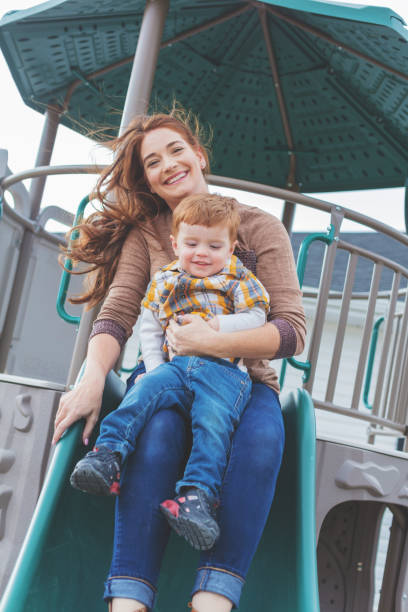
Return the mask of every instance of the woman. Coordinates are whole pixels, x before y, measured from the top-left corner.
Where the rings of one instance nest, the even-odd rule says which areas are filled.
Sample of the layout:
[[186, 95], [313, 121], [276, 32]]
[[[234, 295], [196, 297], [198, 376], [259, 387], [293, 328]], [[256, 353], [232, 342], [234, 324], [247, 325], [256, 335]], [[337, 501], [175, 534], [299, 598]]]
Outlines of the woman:
[[[114, 141], [115, 161], [102, 173], [96, 191], [104, 207], [80, 227], [81, 234], [72, 251], [74, 259], [94, 263], [93, 286], [75, 302], [97, 303], [108, 294], [91, 334], [85, 372], [78, 386], [62, 398], [55, 422], [54, 443], [78, 418], [86, 418], [82, 441], [86, 444], [99, 415], [105, 377], [114, 365], [138, 315], [141, 301], [150, 278], [157, 269], [174, 258], [169, 237], [172, 212], [184, 196], [208, 191], [204, 173], [208, 170], [208, 157], [196, 131], [190, 129], [187, 118], [175, 112], [169, 114], [135, 118], [123, 135]], [[224, 334], [211, 329], [200, 317], [189, 317], [187, 326], [172, 325], [168, 332], [170, 346], [176, 354], [244, 357], [254, 382], [252, 397], [234, 437], [228, 466], [225, 474], [218, 516], [222, 535], [215, 547], [201, 556], [191, 606], [198, 612], [227, 612], [237, 606], [246, 574], [262, 533], [273, 497], [283, 449], [283, 424], [277, 392], [279, 388], [276, 373], [269, 366], [269, 360], [297, 354], [304, 349], [305, 321], [290, 243], [285, 230], [277, 219], [257, 209], [240, 205], [241, 222], [236, 253], [264, 284], [271, 298], [271, 308], [267, 323], [259, 329]], [[153, 607], [159, 567], [168, 536], [168, 529], [159, 512], [160, 501], [169, 497], [183, 465], [189, 442], [189, 427], [177, 411], [169, 409], [156, 414], [140, 436], [137, 449], [128, 462], [117, 504], [113, 560], [105, 591], [112, 612], [147, 611]], [[144, 373], [141, 365], [134, 374], [134, 378]], [[107, 198], [113, 191], [115, 203]]]

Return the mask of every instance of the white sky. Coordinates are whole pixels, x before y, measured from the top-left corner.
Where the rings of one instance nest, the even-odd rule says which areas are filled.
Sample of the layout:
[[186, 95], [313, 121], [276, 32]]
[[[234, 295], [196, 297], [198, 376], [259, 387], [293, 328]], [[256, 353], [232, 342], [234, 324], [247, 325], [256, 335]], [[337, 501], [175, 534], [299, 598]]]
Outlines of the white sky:
[[[34, 166], [43, 120], [43, 116], [25, 106], [17, 90], [3, 57], [0, 52], [0, 81], [2, 85], [0, 131], [0, 147], [9, 150], [9, 166], [14, 173]], [[404, 229], [403, 211], [404, 189], [389, 189], [387, 190], [365, 191], [329, 194], [319, 194], [318, 197], [357, 210], [362, 213], [374, 217], [399, 229]], [[97, 162], [103, 163], [107, 159], [102, 147], [98, 147], [85, 138], [60, 125], [51, 164], [87, 164]], [[84, 176], [60, 178], [52, 177], [48, 179], [43, 205], [58, 205], [74, 212], [81, 198], [90, 191], [95, 179]], [[324, 228], [329, 220], [325, 215], [298, 208], [294, 230], [307, 231]], [[387, 6], [403, 17], [408, 24], [408, 0], [381, 0], [373, 2], [349, 0], [350, 4]], [[240, 195], [241, 201], [265, 207], [275, 214], [280, 215], [280, 203], [258, 196]], [[28, 8], [42, 3], [34, 0], [0, 0], [0, 16], [11, 10]], [[343, 230], [359, 230], [354, 224], [343, 224]]]

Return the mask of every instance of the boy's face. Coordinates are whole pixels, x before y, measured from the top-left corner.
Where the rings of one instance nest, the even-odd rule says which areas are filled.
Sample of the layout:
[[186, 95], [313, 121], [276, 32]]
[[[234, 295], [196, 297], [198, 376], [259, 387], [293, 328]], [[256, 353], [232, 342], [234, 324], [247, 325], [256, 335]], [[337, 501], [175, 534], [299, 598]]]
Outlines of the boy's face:
[[189, 225], [183, 222], [180, 225], [178, 235], [175, 237], [171, 236], [172, 245], [176, 255], [179, 259], [182, 269], [193, 276], [201, 278], [211, 276], [221, 271], [234, 250], [235, 244], [231, 242], [227, 226], [221, 224], [212, 227], [208, 227], [199, 225]]

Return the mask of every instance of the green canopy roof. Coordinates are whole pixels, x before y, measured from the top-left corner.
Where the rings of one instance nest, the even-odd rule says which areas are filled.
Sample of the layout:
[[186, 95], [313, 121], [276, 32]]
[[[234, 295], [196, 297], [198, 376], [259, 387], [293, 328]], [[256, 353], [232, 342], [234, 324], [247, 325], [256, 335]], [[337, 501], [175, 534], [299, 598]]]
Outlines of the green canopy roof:
[[[310, 192], [396, 186], [403, 185], [408, 173], [408, 34], [400, 17], [390, 9], [323, 2], [315, 0], [279, 0], [260, 2], [239, 2], [227, 0], [171, 0], [163, 37], [164, 43], [200, 25], [230, 14], [229, 18], [200, 32], [163, 47], [160, 53], [153, 91], [151, 109], [170, 108], [174, 99], [196, 112], [204, 123], [212, 126], [214, 137], [212, 173], [284, 187], [288, 186]], [[118, 127], [145, 4], [140, 0], [52, 0], [34, 8], [7, 14], [0, 22], [0, 44], [23, 99], [30, 106], [43, 113], [48, 104], [63, 104], [68, 92], [73, 92], [63, 123], [76, 129], [110, 125], [116, 131]], [[266, 38], [272, 49], [276, 70], [274, 77]], [[282, 93], [284, 112], [276, 94], [279, 88]], [[286, 130], [282, 112], [287, 118]], [[262, 29], [262, 11], [265, 15]]]

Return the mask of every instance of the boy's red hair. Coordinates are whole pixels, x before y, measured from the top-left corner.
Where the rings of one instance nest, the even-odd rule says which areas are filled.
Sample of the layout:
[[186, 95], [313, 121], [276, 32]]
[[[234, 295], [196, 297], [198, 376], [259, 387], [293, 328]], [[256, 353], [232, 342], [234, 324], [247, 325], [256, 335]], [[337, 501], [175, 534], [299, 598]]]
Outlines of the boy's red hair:
[[240, 222], [240, 216], [238, 210], [238, 203], [234, 198], [213, 194], [195, 194], [184, 198], [177, 206], [173, 212], [172, 229], [173, 236], [176, 237], [178, 233], [180, 225], [183, 222], [189, 225], [201, 225], [207, 227], [211, 227], [222, 224], [228, 226], [230, 240], [233, 242], [237, 239], [238, 229]]

